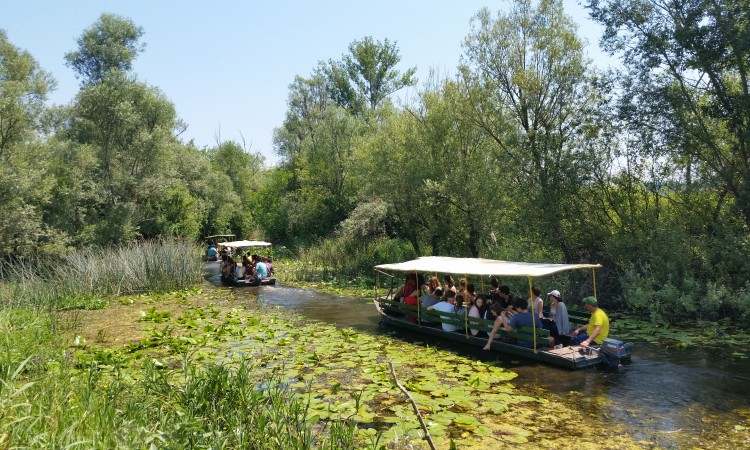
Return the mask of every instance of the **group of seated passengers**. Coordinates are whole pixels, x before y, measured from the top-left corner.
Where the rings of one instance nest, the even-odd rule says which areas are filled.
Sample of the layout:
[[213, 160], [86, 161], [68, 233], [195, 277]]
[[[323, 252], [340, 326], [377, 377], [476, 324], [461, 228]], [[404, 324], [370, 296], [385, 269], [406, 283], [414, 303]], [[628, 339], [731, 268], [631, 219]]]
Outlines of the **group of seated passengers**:
[[228, 253], [222, 255], [222, 265], [221, 270], [224, 277], [236, 280], [257, 281], [267, 278], [273, 275], [273, 267], [272, 258], [248, 253], [245, 255], [238, 254], [237, 256], [242, 258], [241, 263], [237, 263], [233, 257]]
[[[547, 294], [550, 305], [548, 318], [544, 316], [544, 302], [540, 296], [542, 290], [536, 285], [532, 287], [533, 298], [525, 299], [511, 294], [509, 286], [500, 285], [498, 279], [492, 279], [489, 295], [477, 294], [475, 285], [463, 278], [459, 279], [458, 290], [450, 274], [444, 277], [445, 285], [442, 285], [437, 277], [433, 276], [426, 282], [422, 276], [409, 273], [403, 285], [393, 297], [405, 304], [445, 313], [462, 314], [471, 317], [495, 321], [491, 328], [469, 328], [468, 331], [474, 336], [489, 338], [484, 349], [489, 349], [492, 341], [501, 327], [508, 333], [517, 331], [518, 327], [547, 329], [550, 333], [548, 340], [549, 348], [567, 341], [565, 337], [571, 332], [567, 309], [558, 290], [553, 290]], [[418, 318], [421, 324], [427, 326], [442, 327], [443, 331], [465, 333], [465, 328], [431, 319], [427, 314]], [[505, 338], [521, 346], [532, 348], [533, 342], [520, 339], [516, 340]], [[406, 320], [417, 323], [418, 317], [407, 315]], [[443, 320], [449, 320], [449, 316], [439, 316]], [[531, 312], [532, 302], [534, 313], [533, 317]]]

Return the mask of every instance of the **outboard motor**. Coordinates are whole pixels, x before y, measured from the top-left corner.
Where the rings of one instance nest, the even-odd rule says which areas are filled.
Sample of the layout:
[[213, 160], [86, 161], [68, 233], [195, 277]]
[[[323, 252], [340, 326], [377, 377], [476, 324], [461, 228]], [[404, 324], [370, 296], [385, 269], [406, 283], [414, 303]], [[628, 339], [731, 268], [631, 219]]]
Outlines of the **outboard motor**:
[[629, 362], [633, 348], [633, 343], [625, 343], [619, 340], [609, 338], [604, 340], [600, 348], [599, 347], [600, 352], [603, 357], [603, 364], [611, 369], [616, 370], [621, 362]]

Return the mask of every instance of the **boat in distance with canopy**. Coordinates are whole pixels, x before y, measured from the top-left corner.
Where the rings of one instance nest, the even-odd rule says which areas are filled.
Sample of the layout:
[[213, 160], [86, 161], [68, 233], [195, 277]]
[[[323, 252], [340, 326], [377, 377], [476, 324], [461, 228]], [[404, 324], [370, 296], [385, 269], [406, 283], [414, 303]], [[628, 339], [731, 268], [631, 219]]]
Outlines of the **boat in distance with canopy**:
[[[562, 264], [517, 262], [477, 258], [465, 258], [434, 256], [427, 256], [404, 262], [376, 265], [376, 291], [374, 303], [381, 317], [381, 322], [403, 329], [480, 347], [486, 344], [487, 338], [472, 335], [471, 330], [490, 331], [495, 321], [468, 316], [466, 312], [455, 314], [430, 310], [420, 306], [421, 302], [414, 306], [402, 303], [393, 298], [393, 286], [384, 297], [378, 295], [380, 274], [395, 277], [387, 272], [442, 274], [453, 274], [481, 276], [528, 277], [530, 291], [533, 278], [574, 270], [592, 270], [594, 298], [596, 294], [595, 269], [603, 267], [599, 264]], [[548, 348], [549, 330], [534, 326], [507, 332], [502, 327], [490, 346], [492, 350], [570, 369], [575, 369], [603, 365], [615, 368], [622, 362], [628, 362], [632, 353], [632, 344], [606, 338], [600, 347], [585, 347], [574, 345], [558, 348]], [[569, 310], [571, 324], [588, 324], [588, 316]], [[426, 325], [425, 322], [448, 324], [458, 328], [457, 333]], [[512, 343], [514, 338], [533, 344], [532, 349]], [[531, 301], [530, 313], [535, 316], [534, 305]]]
[[[223, 283], [238, 287], [272, 286], [276, 284], [276, 278], [270, 274], [266, 277], [262, 278], [246, 279], [237, 276], [235, 270], [232, 270], [232, 276], [227, 276], [222, 269], [221, 279]], [[219, 242], [218, 245], [224, 248], [231, 249], [236, 252], [242, 249], [255, 248], [268, 248], [272, 247], [272, 243], [258, 240], [240, 240], [236, 241]]]

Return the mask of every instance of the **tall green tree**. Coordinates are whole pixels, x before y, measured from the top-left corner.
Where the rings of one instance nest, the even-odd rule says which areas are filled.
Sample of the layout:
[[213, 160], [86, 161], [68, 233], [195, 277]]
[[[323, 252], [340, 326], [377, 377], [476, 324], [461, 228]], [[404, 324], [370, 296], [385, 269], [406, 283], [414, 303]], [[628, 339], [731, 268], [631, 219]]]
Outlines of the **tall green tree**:
[[362, 186], [358, 194], [365, 201], [383, 201], [389, 205], [386, 223], [390, 232], [397, 237], [408, 240], [418, 255], [429, 251], [434, 255], [454, 254], [478, 256], [492, 233], [492, 226], [504, 204], [499, 167], [492, 153], [488, 151], [489, 137], [471, 121], [466, 109], [469, 105], [455, 82], [447, 80], [439, 80], [421, 92], [417, 102], [405, 111], [386, 108], [381, 112], [381, 125], [367, 137], [357, 156], [357, 171], [360, 175], [357, 185]]
[[50, 184], [50, 178], [47, 172], [50, 148], [41, 141], [42, 119], [46, 110], [44, 103], [48, 93], [54, 86], [54, 79], [43, 70], [29, 53], [18, 48], [9, 40], [5, 31], [0, 29], [0, 257], [27, 254], [52, 241], [65, 241], [45, 222], [42, 209], [48, 200]]
[[[143, 31], [129, 20], [105, 14], [90, 28], [85, 30], [78, 42], [79, 48], [66, 56], [69, 63], [82, 79], [82, 88], [71, 107], [66, 136], [76, 144], [92, 149], [97, 160], [90, 177], [96, 181], [97, 196], [94, 202], [86, 204], [86, 225], [79, 234], [79, 241], [102, 244], [125, 241], [140, 235], [169, 234], [185, 227], [171, 227], [166, 224], [178, 217], [177, 208], [192, 209], [194, 203], [188, 192], [161, 175], [174, 173], [172, 160], [181, 145], [175, 136], [185, 127], [177, 117], [173, 104], [157, 89], [139, 81], [129, 72], [133, 60], [143, 47], [138, 41]], [[173, 218], [168, 220], [160, 218], [160, 213]]]
[[102, 14], [96, 23], [84, 31], [77, 41], [78, 49], [65, 55], [66, 62], [76, 73], [81, 80], [82, 84], [99, 83], [112, 71], [127, 72], [131, 71], [133, 60], [145, 49], [145, 44], [139, 42], [144, 32], [142, 28], [137, 26], [129, 19], [111, 14]]
[[287, 116], [283, 125], [275, 130], [274, 139], [275, 150], [280, 157], [283, 169], [289, 173], [290, 177], [277, 177], [277, 181], [287, 178], [288, 184], [284, 194], [292, 208], [287, 215], [290, 236], [314, 238], [328, 234], [335, 229], [336, 225], [347, 216], [352, 207], [351, 158], [358, 139], [364, 129], [362, 120], [336, 104], [328, 95], [324, 78], [318, 73], [307, 79], [298, 76], [290, 88]]
[[6, 32], [0, 28], [0, 161], [10, 153], [13, 147], [29, 137], [33, 137], [39, 128], [39, 121], [45, 109], [44, 105], [48, 92], [55, 87], [55, 82], [51, 75], [42, 69], [29, 53], [18, 48], [9, 41]]
[[414, 75], [416, 71], [414, 67], [406, 69], [402, 74], [396, 67], [401, 59], [396, 42], [390, 42], [387, 38], [380, 42], [368, 36], [360, 40], [356, 40], [349, 45], [349, 53], [343, 55], [340, 61], [329, 60], [328, 64], [321, 64], [321, 69], [327, 80], [327, 85], [330, 96], [339, 105], [356, 113], [362, 112], [364, 108], [375, 109], [390, 95], [407, 86], [413, 86], [416, 82]]
[[515, 0], [509, 13], [499, 12], [495, 19], [486, 7], [474, 17], [472, 31], [465, 41], [464, 63], [460, 69], [465, 93], [472, 105], [469, 111], [473, 120], [495, 143], [494, 150], [507, 178], [516, 182], [512, 189], [517, 195], [517, 200], [524, 205], [522, 219], [526, 228], [535, 234], [534, 240], [555, 246], [564, 252], [566, 259], [576, 258], [576, 249], [567, 239], [563, 228], [569, 215], [574, 214], [575, 188], [583, 184], [583, 177], [590, 171], [586, 163], [588, 155], [580, 151], [580, 141], [590, 110], [596, 103], [583, 52], [583, 45], [576, 33], [576, 25], [564, 13], [561, 0]]
[[696, 0], [666, 3], [652, 0], [633, 0], [621, 1], [593, 0], [588, 2], [592, 17], [606, 27], [601, 43], [608, 51], [622, 56], [623, 63], [633, 75], [628, 82], [623, 111], [633, 123], [656, 130], [656, 139], [664, 143], [664, 152], [682, 172], [678, 179], [688, 186], [713, 186], [717, 193], [713, 210], [720, 211], [727, 200], [734, 203], [744, 219], [746, 226], [750, 226], [750, 82], [748, 78], [750, 67], [750, 3], [746, 0]]

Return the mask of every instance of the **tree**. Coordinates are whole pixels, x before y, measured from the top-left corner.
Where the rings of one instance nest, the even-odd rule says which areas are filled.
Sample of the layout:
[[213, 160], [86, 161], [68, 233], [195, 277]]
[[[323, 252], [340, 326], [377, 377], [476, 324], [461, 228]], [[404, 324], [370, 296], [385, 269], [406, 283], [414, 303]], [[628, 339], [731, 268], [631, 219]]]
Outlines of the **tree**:
[[325, 80], [319, 73], [307, 79], [298, 76], [290, 87], [287, 115], [283, 125], [275, 130], [274, 141], [276, 151], [282, 159], [282, 168], [289, 173], [289, 177], [276, 176], [276, 181], [289, 180], [286, 187], [287, 203], [292, 208], [286, 216], [289, 220], [289, 233], [293, 236], [310, 238], [325, 235], [333, 231], [337, 224], [347, 216], [352, 207], [352, 189], [350, 173], [350, 160], [358, 138], [363, 132], [362, 121], [331, 101], [325, 88]]
[[361, 113], [366, 106], [373, 110], [389, 96], [398, 90], [416, 83], [414, 76], [417, 68], [410, 68], [402, 73], [394, 68], [401, 60], [396, 42], [391, 43], [387, 38], [381, 43], [368, 36], [361, 40], [352, 42], [349, 46], [349, 54], [344, 54], [340, 61], [329, 60], [328, 64], [321, 64], [320, 69], [327, 79], [329, 95], [339, 105], [355, 113]]
[[50, 148], [39, 139], [42, 119], [46, 110], [44, 103], [48, 92], [54, 87], [54, 79], [43, 70], [29, 53], [19, 49], [9, 41], [4, 30], [0, 30], [0, 257], [24, 255], [35, 251], [51, 242], [64, 243], [65, 239], [45, 222], [42, 209], [48, 199], [50, 184], [48, 169]]
[[97, 203], [86, 207], [93, 208], [88, 215], [92, 227], [91, 235], [94, 242], [103, 243], [125, 241], [137, 235], [140, 222], [149, 219], [142, 208], [147, 197], [157, 195], [157, 190], [169, 188], [162, 174], [169, 172], [171, 157], [179, 146], [175, 133], [183, 126], [178, 119], [173, 105], [161, 92], [118, 71], [111, 71], [99, 83], [86, 85], [77, 97], [72, 107], [67, 136], [76, 143], [89, 146], [95, 151], [97, 163], [91, 177], [97, 181]]
[[625, 1], [591, 0], [588, 4], [592, 18], [605, 26], [602, 44], [611, 53], [620, 53], [628, 70], [635, 74], [628, 83], [623, 111], [631, 123], [652, 129], [675, 165], [682, 169], [683, 177], [679, 180], [687, 186], [714, 187], [717, 193], [714, 211], [719, 212], [726, 200], [733, 200], [744, 219], [746, 226], [750, 226], [750, 82], [748, 77], [750, 68], [750, 3], [746, 0], [694, 0], [668, 3], [652, 0], [629, 0]]
[[494, 20], [487, 8], [481, 10], [473, 20], [474, 29], [465, 40], [465, 55], [461, 73], [465, 94], [472, 106], [469, 111], [474, 122], [492, 138], [503, 171], [515, 184], [512, 189], [518, 194], [517, 200], [524, 205], [522, 220], [539, 239], [560, 248], [568, 259], [576, 257], [560, 225], [565, 223], [566, 216], [576, 213], [571, 203], [589, 168], [586, 163], [589, 156], [578, 149], [591, 110], [597, 103], [583, 55], [583, 47], [572, 20], [564, 14], [561, 0], [540, 0], [535, 7], [531, 0], [516, 0], [510, 13], [499, 13]]
[[29, 53], [19, 49], [10, 42], [4, 30], [0, 30], [0, 162], [4, 159], [16, 144], [33, 135], [37, 130], [40, 118], [44, 110], [44, 105], [48, 92], [54, 88], [55, 82], [51, 75], [40, 68], [38, 64]]
[[383, 108], [379, 127], [365, 138], [366, 143], [358, 152], [355, 172], [360, 177], [356, 184], [360, 186], [359, 197], [362, 201], [372, 203], [380, 200], [388, 202], [387, 231], [410, 242], [416, 254], [422, 254], [426, 244], [434, 255], [455, 254], [478, 256], [502, 205], [505, 197], [500, 187], [501, 177], [492, 153], [487, 151], [489, 137], [471, 122], [466, 101], [454, 81], [440, 80], [421, 92], [417, 102], [405, 111]]
[[112, 14], [102, 14], [97, 22], [85, 31], [77, 41], [79, 47], [77, 51], [70, 52], [65, 55], [67, 63], [76, 73], [83, 85], [101, 82], [111, 71], [127, 72], [131, 69], [133, 60], [144, 50], [145, 45], [138, 42], [143, 35], [143, 29], [135, 25], [131, 20]]

